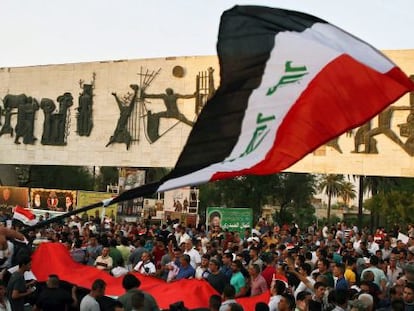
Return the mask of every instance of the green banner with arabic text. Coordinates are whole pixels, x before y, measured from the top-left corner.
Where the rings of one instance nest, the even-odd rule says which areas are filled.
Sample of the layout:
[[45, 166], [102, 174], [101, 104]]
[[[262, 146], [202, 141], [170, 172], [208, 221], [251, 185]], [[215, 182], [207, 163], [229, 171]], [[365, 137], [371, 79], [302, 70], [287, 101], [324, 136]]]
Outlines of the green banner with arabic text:
[[252, 228], [253, 216], [253, 212], [251, 208], [233, 208], [211, 207], [207, 207], [207, 224], [209, 228], [216, 226], [220, 226], [222, 229], [236, 232], [243, 233], [245, 228]]

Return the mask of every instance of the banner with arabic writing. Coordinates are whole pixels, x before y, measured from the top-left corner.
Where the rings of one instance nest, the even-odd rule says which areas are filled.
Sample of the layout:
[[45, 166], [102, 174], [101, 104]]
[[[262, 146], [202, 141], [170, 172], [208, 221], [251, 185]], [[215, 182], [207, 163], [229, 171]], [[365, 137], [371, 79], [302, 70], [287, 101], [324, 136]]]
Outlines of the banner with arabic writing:
[[207, 224], [209, 228], [219, 226], [223, 229], [227, 229], [230, 231], [236, 232], [243, 233], [244, 229], [252, 227], [253, 216], [253, 212], [251, 208], [233, 208], [211, 207], [207, 207]]

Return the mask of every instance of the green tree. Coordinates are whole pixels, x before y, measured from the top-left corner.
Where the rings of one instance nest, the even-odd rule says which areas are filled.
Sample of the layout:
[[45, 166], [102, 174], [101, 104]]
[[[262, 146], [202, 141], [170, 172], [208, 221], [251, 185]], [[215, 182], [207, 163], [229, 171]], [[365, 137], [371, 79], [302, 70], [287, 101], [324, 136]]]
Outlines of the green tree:
[[322, 179], [320, 182], [319, 186], [319, 190], [325, 193], [328, 197], [327, 217], [327, 221], [330, 222], [331, 210], [331, 201], [333, 197], [337, 197], [340, 196], [343, 186], [344, 179], [344, 175], [340, 174], [326, 174], [328, 175], [323, 175]]
[[99, 174], [95, 179], [95, 190], [100, 191], [107, 191], [107, 186], [110, 185], [117, 185], [119, 181], [119, 172], [117, 167], [107, 167], [103, 166], [99, 168]]
[[352, 182], [348, 181], [344, 181], [342, 185], [342, 187], [341, 191], [339, 195], [343, 200], [347, 208], [348, 207], [349, 207], [350, 200], [352, 200], [356, 198], [356, 193], [355, 186]]
[[[261, 208], [264, 204], [279, 205], [281, 209], [276, 218], [281, 222], [287, 221], [296, 215], [308, 214], [312, 218], [313, 212], [309, 211], [312, 207], [310, 203], [312, 197], [315, 192], [315, 179], [313, 175], [309, 174], [282, 173], [278, 174], [263, 176], [244, 176], [228, 180], [224, 180], [206, 184], [200, 186], [200, 210], [204, 210], [208, 206], [239, 207], [249, 207], [253, 208], [255, 219], [261, 214]], [[300, 213], [299, 209], [304, 209], [308, 212]]]
[[279, 176], [279, 181], [272, 190], [274, 203], [280, 206], [280, 211], [278, 217], [278, 221], [283, 224], [293, 217], [299, 224], [303, 225], [306, 223], [313, 221], [314, 209], [311, 203], [311, 200], [316, 191], [316, 181], [315, 176], [311, 174], [293, 173], [280, 173]]
[[385, 227], [390, 228], [396, 224], [402, 228], [408, 224], [414, 222], [414, 195], [410, 192], [394, 190], [391, 190], [387, 192], [381, 192], [377, 195], [373, 196], [365, 202], [365, 207], [370, 210], [376, 210]]
[[21, 186], [36, 188], [41, 188], [77, 190], [94, 190], [94, 184], [92, 172], [87, 167], [73, 166], [40, 166], [32, 166], [29, 168], [28, 179]]
[[[370, 193], [373, 197], [379, 194], [385, 194], [389, 192], [394, 189], [397, 189], [399, 186], [399, 178], [390, 177], [376, 176], [365, 176], [363, 184], [363, 192], [366, 194]], [[372, 205], [371, 214], [371, 231], [377, 226], [379, 225], [380, 214], [376, 207]]]

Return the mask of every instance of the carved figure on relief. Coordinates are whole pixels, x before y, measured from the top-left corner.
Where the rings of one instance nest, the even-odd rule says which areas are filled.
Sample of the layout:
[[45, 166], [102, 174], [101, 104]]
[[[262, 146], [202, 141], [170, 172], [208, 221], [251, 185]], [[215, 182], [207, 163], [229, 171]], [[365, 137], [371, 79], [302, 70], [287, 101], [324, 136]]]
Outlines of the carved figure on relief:
[[77, 132], [79, 136], [90, 136], [91, 131], [93, 127], [93, 119], [92, 115], [93, 109], [93, 90], [95, 86], [96, 73], [93, 73], [93, 78], [91, 84], [84, 84], [84, 80], [79, 80], [79, 84], [82, 89], [82, 93], [79, 94], [78, 102], [79, 106], [75, 109], [78, 111], [77, 116]]
[[41, 143], [44, 145], [66, 145], [66, 139], [68, 135], [69, 131], [70, 119], [70, 113], [69, 109], [73, 104], [73, 96], [68, 92], [67, 92], [57, 98], [59, 105], [59, 109], [57, 113], [54, 113], [56, 106], [52, 99], [44, 98], [41, 101], [40, 106], [44, 113], [44, 121], [42, 138]]
[[[15, 143], [20, 144], [19, 138], [23, 137], [23, 143], [28, 144], [33, 144], [36, 139], [33, 135], [34, 129], [34, 125], [35, 113], [39, 108], [37, 101], [33, 98], [24, 94], [15, 95], [9, 94], [3, 98], [5, 122], [0, 130], [0, 136], [4, 134], [9, 134], [12, 138], [16, 130], [16, 136]], [[17, 123], [14, 130], [12, 124], [12, 116], [17, 114]]]
[[17, 120], [15, 131], [16, 134], [14, 143], [20, 144], [20, 138], [23, 137], [23, 144], [34, 144], [37, 139], [34, 136], [34, 126], [35, 114], [38, 109], [39, 111], [39, 104], [35, 98], [27, 97], [25, 102], [21, 102], [18, 107]]
[[92, 116], [93, 94], [93, 88], [91, 84], [83, 84], [83, 91], [80, 95], [78, 101], [79, 105], [76, 109], [78, 110], [77, 119], [77, 132], [79, 136], [89, 136], [91, 132], [93, 125]]
[[128, 104], [127, 102], [128, 98], [123, 101], [119, 98], [115, 92], [112, 93], [118, 105], [120, 111], [120, 115], [115, 129], [113, 134], [110, 138], [109, 142], [106, 145], [106, 147], [114, 143], [125, 143], [128, 151], [132, 141], [132, 137], [128, 129], [128, 121], [136, 104], [139, 87], [135, 84], [131, 84], [130, 87], [134, 92], [131, 99], [130, 99]]
[[161, 112], [153, 113], [148, 109], [148, 118], [147, 131], [150, 142], [154, 142], [159, 139], [162, 135], [159, 134], [159, 127], [161, 118], [171, 118], [176, 119], [181, 122], [190, 126], [194, 126], [194, 122], [187, 119], [184, 114], [181, 113], [178, 108], [177, 101], [179, 99], [188, 99], [196, 97], [196, 93], [189, 95], [182, 95], [174, 92], [172, 88], [167, 88], [163, 94], [149, 94], [143, 93], [143, 98], [162, 99], [167, 110]]

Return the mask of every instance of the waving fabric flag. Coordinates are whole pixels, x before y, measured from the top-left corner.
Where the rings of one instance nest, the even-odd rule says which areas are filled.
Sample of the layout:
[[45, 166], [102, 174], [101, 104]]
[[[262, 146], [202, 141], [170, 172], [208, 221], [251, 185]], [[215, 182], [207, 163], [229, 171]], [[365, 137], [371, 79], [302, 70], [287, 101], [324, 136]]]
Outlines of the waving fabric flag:
[[30, 226], [35, 225], [38, 221], [39, 220], [35, 218], [37, 217], [28, 209], [18, 206], [16, 206], [14, 210], [13, 219], [19, 220], [20, 221], [24, 224]]
[[236, 6], [222, 14], [217, 46], [221, 78], [220, 87], [202, 110], [173, 171], [160, 182], [141, 188], [133, 189], [119, 199], [127, 199], [141, 194], [142, 190], [164, 191], [169, 189], [248, 174], [273, 174], [287, 168], [318, 147], [348, 130], [366, 122], [407, 92], [414, 90], [413, 82], [389, 59], [370, 45], [339, 28], [316, 17], [298, 12], [255, 6]]

